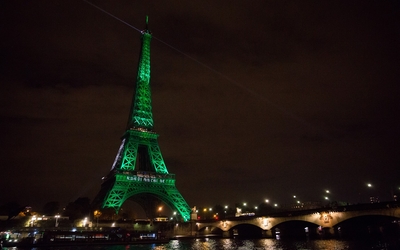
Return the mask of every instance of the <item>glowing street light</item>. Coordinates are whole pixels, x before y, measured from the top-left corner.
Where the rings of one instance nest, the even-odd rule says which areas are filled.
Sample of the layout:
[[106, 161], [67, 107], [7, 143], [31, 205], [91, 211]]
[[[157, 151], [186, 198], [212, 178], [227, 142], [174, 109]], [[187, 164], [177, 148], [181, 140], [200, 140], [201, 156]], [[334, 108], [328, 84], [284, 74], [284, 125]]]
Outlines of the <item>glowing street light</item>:
[[[326, 189], [325, 192], [326, 195], [330, 195], [330, 190]], [[325, 201], [326, 200], [329, 200], [329, 197], [328, 196], [324, 196]]]
[[158, 216], [161, 216], [161, 214], [163, 207], [161, 206], [159, 207], [158, 208]]
[[95, 210], [94, 212], [94, 216], [96, 219], [96, 227], [98, 227], [98, 220], [101, 215], [102, 214], [100, 210]]
[[34, 227], [35, 226], [35, 222], [37, 218], [36, 219], [36, 215], [34, 215], [31, 219], [31, 226]]
[[268, 203], [269, 203], [269, 199], [266, 199], [265, 202]]
[[58, 220], [60, 217], [60, 215], [58, 214], [56, 215], [55, 216], [55, 227], [58, 227]]
[[87, 217], [85, 217], [82, 223], [83, 225], [81, 226], [86, 227], [87, 223]]

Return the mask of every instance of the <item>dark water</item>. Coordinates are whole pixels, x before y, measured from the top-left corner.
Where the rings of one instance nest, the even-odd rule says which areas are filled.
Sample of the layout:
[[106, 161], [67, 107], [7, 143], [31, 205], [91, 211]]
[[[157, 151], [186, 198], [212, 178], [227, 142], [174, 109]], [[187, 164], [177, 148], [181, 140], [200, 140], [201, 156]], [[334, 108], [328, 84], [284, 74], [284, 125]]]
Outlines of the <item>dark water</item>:
[[224, 250], [233, 249], [257, 249], [302, 250], [318, 250], [322, 249], [329, 250], [339, 250], [343, 249], [350, 250], [379, 249], [400, 249], [400, 247], [393, 245], [396, 243], [371, 242], [367, 239], [354, 241], [330, 240], [289, 241], [270, 239], [251, 239], [247, 240], [241, 239], [218, 239], [210, 238], [208, 239], [173, 240], [168, 243], [162, 244], [153, 244], [133, 245], [123, 246], [125, 245], [109, 246], [96, 246], [74, 247], [62, 247], [40, 248], [32, 248], [38, 250], [48, 249], [51, 250], [70, 250], [74, 249], [81, 250], [85, 249], [102, 250], [132, 250], [136, 249], [141, 250], [148, 250], [152, 249], [159, 250], [197, 250], [220, 249]]

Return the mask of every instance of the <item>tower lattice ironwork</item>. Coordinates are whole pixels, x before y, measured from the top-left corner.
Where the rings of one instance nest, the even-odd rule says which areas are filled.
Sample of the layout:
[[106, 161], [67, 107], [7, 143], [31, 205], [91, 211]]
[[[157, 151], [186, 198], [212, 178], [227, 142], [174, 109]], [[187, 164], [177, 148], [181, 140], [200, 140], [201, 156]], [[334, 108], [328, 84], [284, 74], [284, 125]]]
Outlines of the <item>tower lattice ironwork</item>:
[[168, 172], [166, 165], [164, 161], [157, 141], [158, 135], [153, 130], [154, 123], [152, 113], [150, 82], [150, 42], [152, 37], [151, 33], [148, 29], [148, 22], [146, 17], [146, 28], [142, 33], [141, 39], [142, 41], [137, 74], [135, 95], [132, 104], [127, 129], [122, 138], [122, 142], [110, 172], [107, 176], [103, 178], [101, 189], [94, 202], [102, 208], [113, 208], [117, 213], [125, 201], [130, 199], [136, 202], [145, 209], [147, 216], [154, 216], [155, 212], [154, 205], [156, 201], [161, 201], [168, 205], [171, 209], [176, 210], [182, 217], [184, 221], [189, 220], [191, 210], [187, 203], [175, 186], [175, 175]]

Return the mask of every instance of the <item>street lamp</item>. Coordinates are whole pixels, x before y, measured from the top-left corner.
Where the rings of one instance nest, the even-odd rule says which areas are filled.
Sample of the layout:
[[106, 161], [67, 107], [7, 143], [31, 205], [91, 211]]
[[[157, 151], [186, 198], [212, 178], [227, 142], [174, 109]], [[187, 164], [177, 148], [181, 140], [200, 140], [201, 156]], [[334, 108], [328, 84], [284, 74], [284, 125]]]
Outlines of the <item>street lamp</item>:
[[[370, 203], [374, 203], [379, 202], [379, 201], [378, 197], [375, 197], [374, 193], [373, 195], [373, 191], [370, 191], [369, 194], [370, 198], [369, 196]], [[374, 186], [370, 183], [367, 183], [367, 187], [371, 189], [373, 189]]]
[[36, 216], [35, 214], [31, 219], [31, 226], [34, 227], [35, 226]]
[[98, 227], [98, 220], [101, 215], [101, 211], [97, 210], [95, 210], [94, 213], [94, 215], [96, 219], [96, 227]]
[[164, 207], [160, 206], [158, 209], [158, 214], [159, 218], [161, 216], [162, 208]]
[[330, 195], [330, 192], [327, 188], [325, 191], [325, 195], [327, 195], [322, 197], [326, 200], [330, 200], [329, 199], [328, 195]]
[[60, 215], [58, 214], [56, 215], [55, 216], [55, 227], [58, 227], [58, 220], [60, 217]]

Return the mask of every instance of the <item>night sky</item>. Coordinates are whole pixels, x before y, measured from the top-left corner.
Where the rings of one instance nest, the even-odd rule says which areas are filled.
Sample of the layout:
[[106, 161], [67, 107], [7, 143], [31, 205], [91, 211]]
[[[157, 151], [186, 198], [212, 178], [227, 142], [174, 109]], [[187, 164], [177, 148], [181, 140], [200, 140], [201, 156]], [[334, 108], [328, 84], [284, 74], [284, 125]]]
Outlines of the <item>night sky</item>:
[[[158, 141], [169, 172], [176, 174], [176, 185], [190, 206], [232, 205], [241, 202], [257, 205], [267, 199], [274, 203], [282, 204], [292, 202], [294, 194], [302, 201], [323, 201], [324, 189], [330, 189], [330, 200], [350, 202], [367, 202], [370, 195], [377, 195], [382, 201], [391, 200], [391, 192], [400, 193], [399, 105], [400, 27], [400, 4], [393, 0], [359, 1], [323, 1], [315, 0], [293, 1], [267, 0], [237, 1], [233, 0], [171, 1], [114, 1], [92, 0], [95, 5], [127, 23], [122, 22], [82, 0], [54, 1], [1, 1], [0, 6], [0, 84], [0, 166], [0, 205], [12, 201], [31, 205], [39, 209], [48, 201], [59, 201], [62, 206], [80, 197], [93, 198], [100, 189], [101, 178], [109, 172], [125, 131], [133, 95], [140, 49], [140, 34], [136, 29], [144, 29], [145, 15], [149, 15], [149, 28], [153, 34], [151, 46], [151, 81], [155, 130], [160, 136]], [[372, 183], [373, 187], [368, 189], [366, 183]]]

